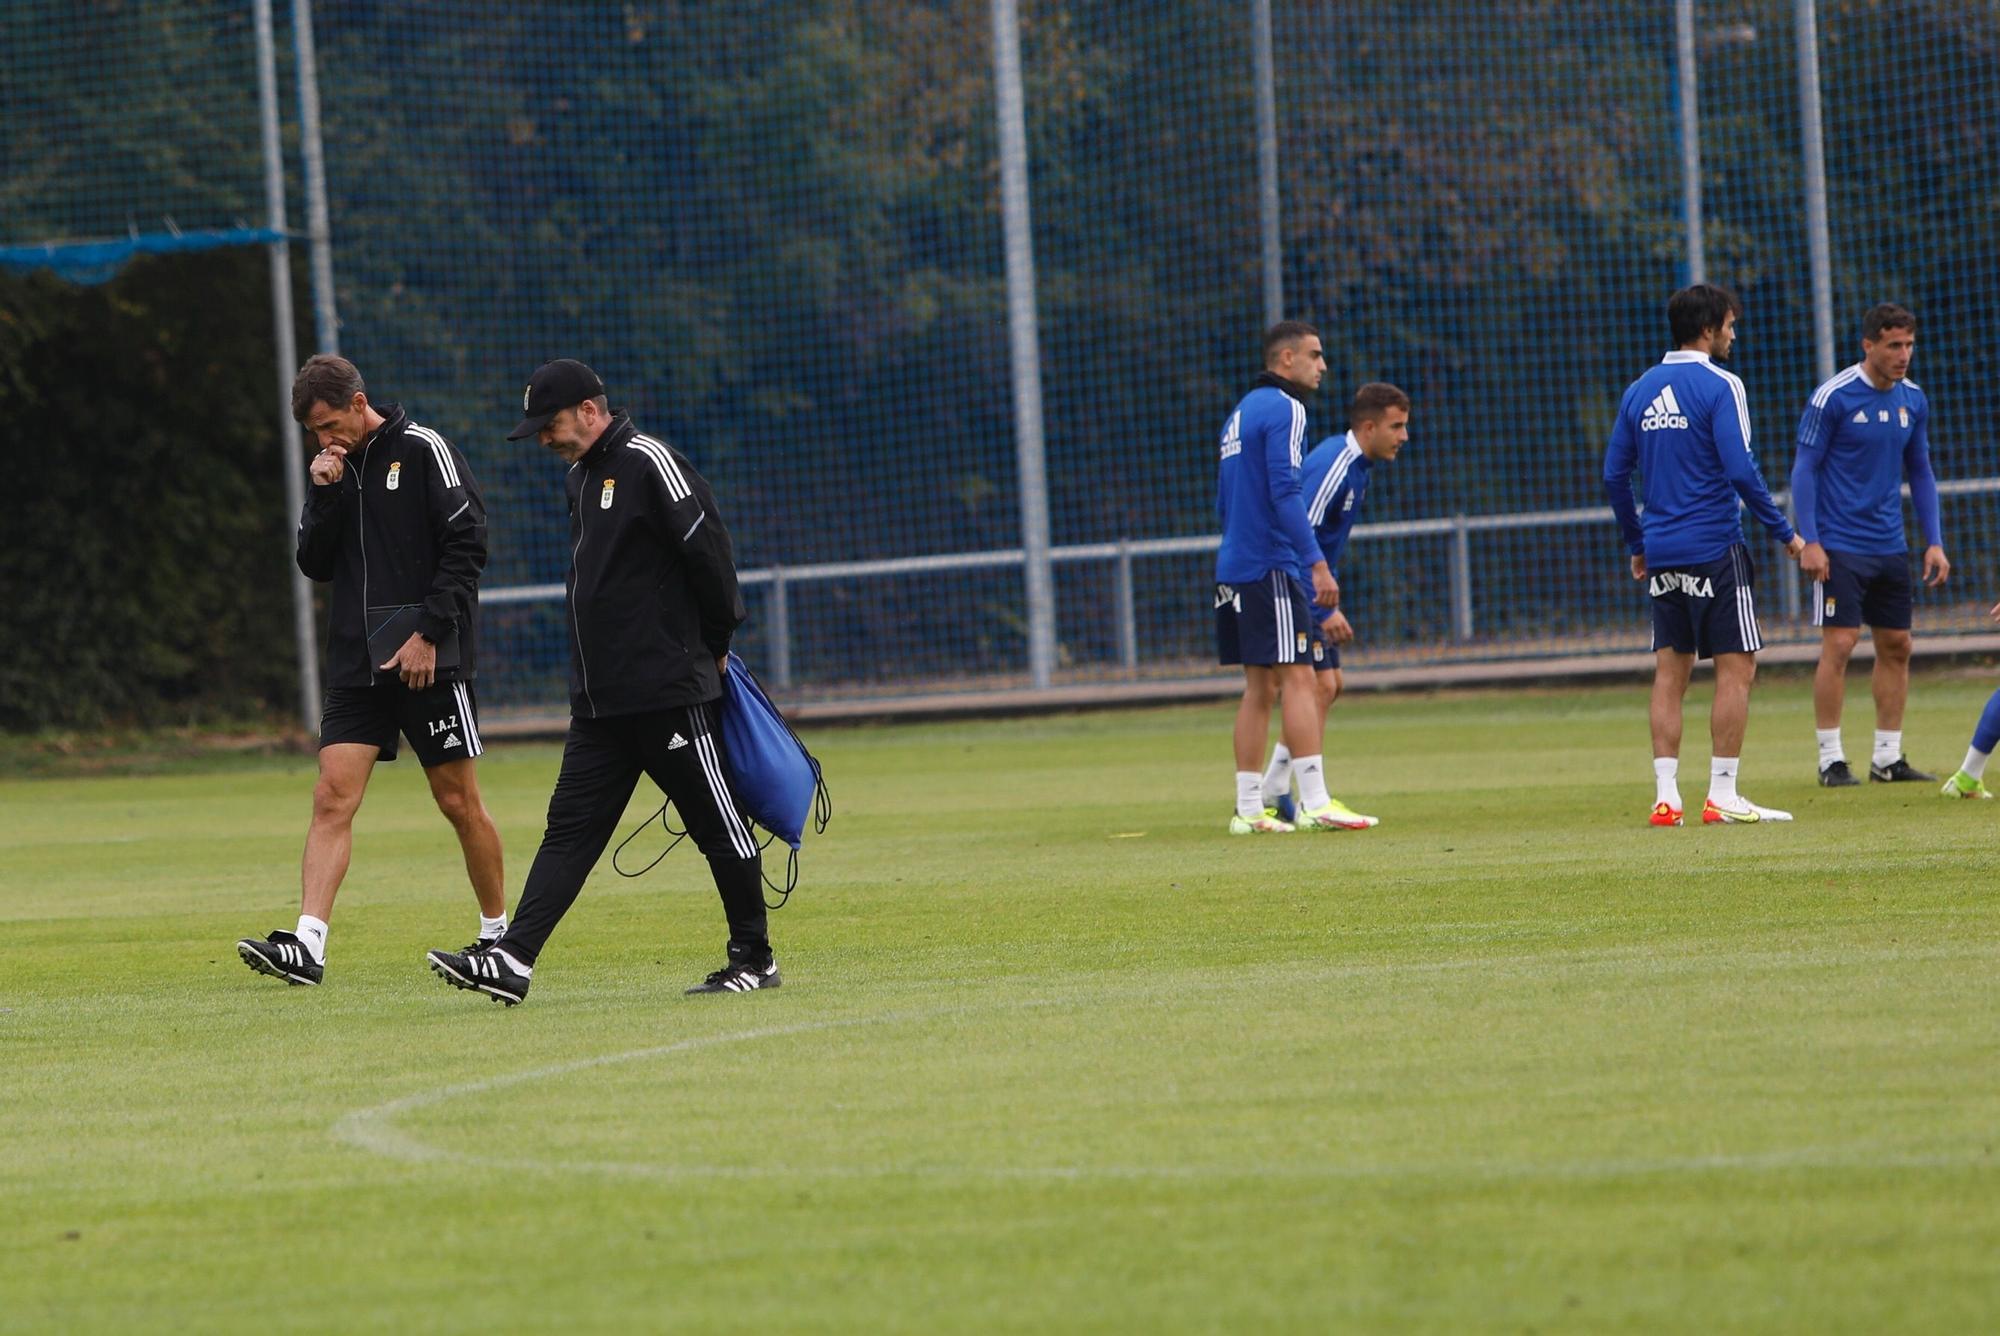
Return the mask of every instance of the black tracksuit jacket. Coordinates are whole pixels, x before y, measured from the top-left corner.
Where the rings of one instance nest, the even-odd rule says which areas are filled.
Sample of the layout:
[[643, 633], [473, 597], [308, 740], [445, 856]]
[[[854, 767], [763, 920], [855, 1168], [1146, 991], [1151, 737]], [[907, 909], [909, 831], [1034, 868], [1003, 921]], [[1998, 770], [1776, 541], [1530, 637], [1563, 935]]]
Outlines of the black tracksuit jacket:
[[722, 694], [716, 659], [727, 652], [733, 632], [745, 619], [730, 540], [709, 485], [680, 452], [656, 438], [639, 433], [627, 414], [619, 412], [589, 452], [569, 468], [567, 481], [573, 559], [567, 578], [572, 659], [571, 708], [575, 717], [594, 718], [641, 713], [716, 700]]
[[346, 458], [344, 475], [335, 484], [310, 486], [298, 533], [297, 563], [309, 579], [332, 583], [325, 651], [325, 687], [367, 687], [376, 680], [366, 641], [366, 609], [421, 604], [417, 629], [433, 643], [457, 627], [461, 665], [455, 670], [439, 669], [439, 681], [474, 679], [478, 580], [487, 556], [485, 514], [478, 488], [462, 455], [438, 433], [409, 420], [399, 405], [376, 405], [386, 420]]

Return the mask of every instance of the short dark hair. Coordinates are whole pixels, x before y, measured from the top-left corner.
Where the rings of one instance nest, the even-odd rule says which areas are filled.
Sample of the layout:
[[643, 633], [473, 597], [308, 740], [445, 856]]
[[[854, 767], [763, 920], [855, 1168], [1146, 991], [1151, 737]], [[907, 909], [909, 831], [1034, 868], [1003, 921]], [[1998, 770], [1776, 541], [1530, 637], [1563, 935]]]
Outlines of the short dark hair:
[[1262, 352], [1264, 364], [1268, 367], [1276, 361], [1276, 354], [1282, 347], [1308, 337], [1318, 337], [1318, 331], [1311, 325], [1301, 321], [1291, 320], [1282, 320], [1270, 326], [1264, 333], [1262, 340]]
[[1412, 405], [1409, 395], [1394, 384], [1383, 382], [1372, 382], [1362, 385], [1355, 393], [1348, 408], [1348, 421], [1350, 425], [1379, 420], [1392, 408], [1399, 408], [1408, 413]]
[[316, 404], [324, 404], [335, 409], [345, 409], [356, 394], [365, 392], [365, 384], [356, 367], [345, 358], [329, 354], [317, 354], [307, 360], [295, 377], [291, 393], [291, 407], [294, 420], [303, 425]]
[[1743, 307], [1734, 293], [1718, 285], [1698, 283], [1674, 292], [1667, 303], [1667, 313], [1672, 339], [1677, 348], [1697, 341], [1708, 330], [1721, 328], [1728, 316], [1742, 317]]
[[1875, 342], [1886, 329], [1908, 329], [1914, 336], [1917, 326], [1916, 316], [1907, 309], [1894, 303], [1882, 302], [1872, 307], [1864, 314], [1861, 327], [1863, 340]]

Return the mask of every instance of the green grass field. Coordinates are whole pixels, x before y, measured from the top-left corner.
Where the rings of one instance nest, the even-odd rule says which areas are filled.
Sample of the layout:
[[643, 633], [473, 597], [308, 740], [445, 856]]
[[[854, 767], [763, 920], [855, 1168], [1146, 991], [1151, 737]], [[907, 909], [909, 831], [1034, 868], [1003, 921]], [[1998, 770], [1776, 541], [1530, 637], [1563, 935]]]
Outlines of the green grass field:
[[[1972, 1332], [2000, 1325], [2000, 924], [1995, 899], [2000, 804], [1945, 803], [1929, 788], [1816, 789], [1806, 688], [1796, 679], [1758, 688], [1742, 787], [1799, 817], [1792, 827], [1651, 829], [1643, 691], [1629, 688], [1350, 699], [1335, 717], [1334, 790], [1385, 823], [1371, 833], [1228, 839], [1227, 707], [813, 733], [838, 804], [832, 829], [806, 845], [804, 889], [773, 922], [787, 984], [776, 994], [685, 999], [680, 989], [720, 962], [720, 914], [702, 864], [686, 849], [637, 882], [599, 868], [513, 1011], [441, 986], [420, 953], [468, 940], [475, 920], [454, 844], [407, 759], [381, 770], [357, 823], [355, 862], [335, 915], [326, 985], [290, 990], [236, 960], [233, 939], [291, 924], [311, 769], [302, 758], [198, 765], [149, 776], [0, 782], [0, 1330], [370, 1330]], [[503, 744], [481, 766], [507, 846], [511, 902], [534, 849], [559, 750]], [[1913, 760], [1949, 771], [1991, 684], [1936, 676], [1918, 681], [1907, 741]], [[1697, 806], [1705, 783], [1706, 728], [1692, 727], [1683, 791]], [[1849, 752], [1866, 760], [1867, 687], [1854, 679]]]

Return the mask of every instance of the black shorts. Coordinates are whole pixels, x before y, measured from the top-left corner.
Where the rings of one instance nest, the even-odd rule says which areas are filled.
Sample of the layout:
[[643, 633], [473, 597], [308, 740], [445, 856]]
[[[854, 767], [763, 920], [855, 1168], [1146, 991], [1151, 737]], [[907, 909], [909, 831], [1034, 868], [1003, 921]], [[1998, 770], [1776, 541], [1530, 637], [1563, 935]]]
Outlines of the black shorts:
[[359, 688], [329, 687], [325, 693], [319, 746], [354, 742], [380, 747], [379, 761], [393, 761], [398, 753], [397, 733], [406, 736], [421, 765], [427, 769], [447, 762], [472, 758], [483, 753], [478, 727], [476, 699], [472, 686], [462, 682], [438, 683], [416, 692], [393, 680]]
[[1649, 571], [1647, 585], [1652, 604], [1652, 649], [1669, 649], [1707, 659], [1721, 653], [1754, 652], [1762, 647], [1753, 601], [1754, 568], [1745, 545], [1736, 544], [1718, 561]]
[[1914, 583], [1907, 554], [1867, 555], [1828, 551], [1829, 573], [1825, 581], [1814, 581], [1812, 625], [1827, 627], [1858, 627], [1864, 623], [1876, 629], [1907, 630], [1913, 625]]
[[1311, 662], [1311, 644], [1317, 629], [1304, 591], [1285, 570], [1273, 570], [1256, 582], [1242, 585], [1216, 584], [1215, 589], [1216, 634], [1219, 662], [1225, 665], [1268, 666]]

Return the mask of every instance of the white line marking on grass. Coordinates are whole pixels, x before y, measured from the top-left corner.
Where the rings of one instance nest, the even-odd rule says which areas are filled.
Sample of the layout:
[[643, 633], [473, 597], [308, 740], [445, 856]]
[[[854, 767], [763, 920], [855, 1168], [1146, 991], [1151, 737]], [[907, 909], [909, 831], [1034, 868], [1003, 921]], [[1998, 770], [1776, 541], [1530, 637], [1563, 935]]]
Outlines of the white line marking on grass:
[[[716, 1034], [518, 1071], [423, 1091], [343, 1115], [330, 1130], [339, 1142], [409, 1164], [451, 1164], [555, 1174], [594, 1173], [618, 1178], [663, 1180], [800, 1178], [932, 1181], [1109, 1181], [1208, 1182], [1247, 1179], [1342, 1181], [1588, 1182], [1654, 1176], [1784, 1172], [1805, 1169], [1887, 1172], [2000, 1167], [2000, 1158], [1984, 1146], [1921, 1152], [1867, 1144], [1795, 1147], [1755, 1152], [1536, 1161], [1497, 1159], [1345, 1163], [1289, 1160], [1242, 1164], [1158, 1165], [783, 1164], [679, 1165], [640, 1162], [493, 1156], [434, 1147], [395, 1125], [401, 1115], [440, 1104], [585, 1071], [720, 1046], [848, 1028], [927, 1021], [979, 1012], [1064, 1007], [1171, 992], [1184, 996], [1191, 984], [1093, 991], [1070, 999], [1036, 998], [972, 1007], [949, 1005]], [[1324, 964], [1287, 972], [1326, 980], [1395, 972], [1426, 973], [1480, 966], [1496, 969], [1628, 963], [1647, 949], [1618, 948], [1602, 951], [1520, 957], [1433, 961]], [[1655, 964], [1690, 966], [1755, 961], [1817, 967], [1828, 964], [1828, 953], [1786, 957], [1778, 953], [1741, 952]], [[1871, 959], [1982, 957], [1983, 951], [1863, 951], [1844, 954]], [[1193, 985], [1232, 985], [1229, 975], [1191, 981]]]
[[[550, 1171], [583, 1170], [620, 1173], [641, 1170], [648, 1166], [506, 1159], [460, 1153], [431, 1146], [393, 1125], [394, 1120], [405, 1113], [450, 1101], [578, 1072], [731, 1043], [783, 1037], [866, 1024], [882, 1024], [941, 1016], [959, 1009], [941, 1008], [916, 1013], [885, 1013], [875, 1016], [806, 1023], [695, 1037], [671, 1043], [529, 1069], [420, 1092], [345, 1115], [332, 1126], [335, 1139], [387, 1157], [412, 1162], [458, 1162]], [[673, 1176], [727, 1176], [730, 1169], [705, 1167], [692, 1170], [665, 1170]]]

